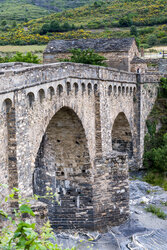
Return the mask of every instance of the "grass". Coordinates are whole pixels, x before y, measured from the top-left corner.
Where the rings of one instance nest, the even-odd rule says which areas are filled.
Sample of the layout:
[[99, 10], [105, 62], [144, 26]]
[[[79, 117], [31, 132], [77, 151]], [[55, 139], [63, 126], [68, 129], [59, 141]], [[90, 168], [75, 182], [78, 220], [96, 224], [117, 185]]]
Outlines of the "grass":
[[6, 56], [6, 55], [10, 57], [11, 56], [12, 56], [17, 52], [25, 53], [30, 52], [37, 55], [41, 63], [42, 63], [43, 57], [43, 52], [46, 47], [46, 45], [31, 45], [19, 46], [15, 46], [7, 45], [5, 46], [0, 46], [0, 56]]
[[0, 46], [0, 54], [1, 52], [3, 53], [7, 53], [20, 52], [24, 53], [29, 52], [38, 53], [38, 52], [42, 53], [46, 47], [46, 45], [29, 45], [21, 46], [8, 45], [4, 46]]
[[164, 188], [165, 191], [167, 191], [167, 180], [165, 176], [159, 173], [153, 172], [149, 171], [151, 172], [149, 172], [144, 176], [143, 181], [145, 181], [154, 186], [159, 186], [163, 188]]
[[161, 201], [161, 204], [165, 206], [167, 206], [167, 201], [165, 202]]
[[153, 205], [150, 205], [146, 208], [144, 209], [148, 212], [150, 212], [156, 215], [157, 217], [165, 220], [167, 215], [159, 208]]

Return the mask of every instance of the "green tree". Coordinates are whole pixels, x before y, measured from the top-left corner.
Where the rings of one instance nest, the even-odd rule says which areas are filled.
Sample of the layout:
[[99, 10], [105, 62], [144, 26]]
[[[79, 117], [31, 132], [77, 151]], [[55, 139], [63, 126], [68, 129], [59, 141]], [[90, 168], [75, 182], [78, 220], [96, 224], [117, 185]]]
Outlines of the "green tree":
[[129, 16], [124, 16], [126, 17], [122, 17], [119, 21], [120, 28], [121, 27], [128, 27], [132, 25], [132, 21]]
[[7, 25], [6, 19], [5, 21], [4, 19], [1, 23], [1, 26], [3, 26]]
[[41, 35], [45, 34], [50, 31], [50, 25], [48, 24], [44, 24], [41, 29], [40, 32]]
[[67, 22], [65, 22], [62, 26], [62, 30], [65, 31], [70, 31], [71, 29], [71, 27], [69, 23]]
[[90, 64], [94, 65], [107, 66], [107, 64], [103, 61], [107, 60], [106, 58], [94, 52], [94, 50], [89, 49], [85, 50], [77, 49], [73, 49], [69, 51], [73, 54], [72, 55], [70, 59], [62, 59], [59, 61], [65, 61], [77, 63]]
[[61, 30], [59, 22], [55, 21], [53, 21], [50, 23], [50, 27], [49, 31], [52, 32], [60, 32]]
[[14, 29], [17, 25], [16, 21], [13, 21], [12, 26]]
[[155, 34], [151, 34], [148, 38], [147, 42], [149, 46], [153, 46], [156, 45], [157, 41], [157, 36]]
[[130, 28], [130, 35], [135, 36], [137, 37], [138, 33], [137, 29], [135, 25], [132, 25]]

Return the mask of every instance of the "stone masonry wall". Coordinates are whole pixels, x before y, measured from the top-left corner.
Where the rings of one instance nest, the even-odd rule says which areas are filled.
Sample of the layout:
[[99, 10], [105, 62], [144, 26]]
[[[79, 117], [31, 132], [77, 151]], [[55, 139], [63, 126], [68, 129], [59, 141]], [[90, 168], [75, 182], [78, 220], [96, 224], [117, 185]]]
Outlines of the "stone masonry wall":
[[[42, 200], [48, 204], [49, 216], [53, 226], [59, 225], [59, 229], [73, 228], [96, 229], [102, 229], [109, 225], [115, 225], [124, 221], [128, 215], [128, 167], [126, 155], [119, 153], [114, 153], [113, 149], [127, 153], [132, 146], [133, 158], [140, 160], [142, 156], [141, 146], [144, 139], [144, 127], [146, 116], [145, 105], [151, 107], [156, 97], [156, 91], [153, 96], [148, 98], [149, 93], [142, 92], [147, 82], [150, 87], [155, 86], [161, 75], [138, 75], [114, 69], [79, 64], [65, 63], [56, 63], [56, 64], [7, 69], [3, 70], [0, 75], [0, 100], [1, 114], [0, 140], [2, 147], [0, 164], [2, 171], [0, 182], [13, 186], [17, 184], [24, 196], [30, 195], [34, 192], [42, 195], [46, 193], [46, 186], [51, 187], [53, 191], [58, 193], [57, 199], [60, 205], [54, 199], [54, 207], [50, 202]], [[11, 141], [8, 136], [10, 125], [9, 116], [4, 109], [4, 105], [9, 98], [13, 109]], [[122, 134], [118, 132], [114, 123], [118, 121], [121, 129], [124, 119], [127, 123]], [[11, 149], [9, 157], [13, 162], [11, 166], [8, 157], [9, 147]], [[15, 175], [10, 176], [10, 171], [14, 168]], [[122, 149], [119, 145], [128, 145], [132, 145]]]

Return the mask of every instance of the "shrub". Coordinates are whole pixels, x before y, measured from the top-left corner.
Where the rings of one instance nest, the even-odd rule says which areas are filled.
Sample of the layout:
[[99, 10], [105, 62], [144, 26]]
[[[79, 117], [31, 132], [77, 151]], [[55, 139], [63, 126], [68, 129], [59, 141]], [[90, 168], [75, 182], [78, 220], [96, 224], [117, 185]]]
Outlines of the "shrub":
[[6, 20], [3, 20], [1, 23], [2, 26], [6, 26], [7, 24]]
[[70, 59], [60, 59], [60, 61], [72, 62], [77, 63], [90, 64], [94, 65], [107, 66], [105, 62], [103, 61], [107, 60], [106, 58], [94, 52], [95, 51], [90, 49], [86, 50], [77, 49], [73, 49], [69, 51], [73, 54], [72, 55]]
[[30, 52], [28, 52], [28, 53], [24, 55], [23, 53], [17, 52], [14, 56], [10, 57], [0, 57], [0, 63], [13, 62], [22, 62], [33, 63], [37, 63], [35, 64], [39, 63], [39, 59], [38, 59], [37, 55], [33, 54]]
[[128, 16], [121, 18], [119, 21], [119, 26], [122, 27], [128, 27], [132, 25], [132, 21], [129, 16]]
[[148, 212], [150, 212], [156, 215], [158, 216], [156, 217], [158, 217], [165, 220], [167, 215], [159, 208], [155, 206], [151, 205], [149, 205], [145, 210]]
[[149, 169], [155, 169], [160, 172], [166, 172], [167, 170], [167, 133], [166, 133], [163, 138], [163, 143], [165, 144], [157, 148], [153, 148], [144, 153], [144, 166], [148, 168]]
[[148, 38], [148, 40], [147, 41], [149, 46], [153, 46], [156, 45], [157, 41], [157, 36], [155, 34], [151, 34]]
[[167, 42], [167, 36], [160, 39], [160, 44], [165, 44], [166, 46]]
[[[1, 208], [0, 213], [1, 216], [6, 218], [7, 222], [8, 222], [6, 226], [4, 226], [0, 233], [0, 249], [6, 249], [10, 250], [14, 249], [41, 250], [62, 250], [62, 248], [55, 243], [56, 241], [53, 230], [50, 226], [49, 222], [43, 225], [43, 227], [39, 230], [37, 230], [37, 225], [34, 223], [30, 223], [28, 217], [28, 220], [24, 219], [28, 216], [30, 218], [35, 216], [35, 215], [31, 208], [30, 200], [36, 200], [40, 197], [37, 196], [31, 197], [28, 199], [23, 199], [18, 189], [13, 187], [12, 193], [4, 199], [6, 201], [13, 202], [19, 204], [17, 209], [14, 209], [12, 217], [5, 212]], [[75, 248], [70, 249], [75, 250]], [[53, 194], [51, 198], [54, 196]], [[51, 241], [52, 238], [52, 243]]]
[[167, 97], [167, 78], [161, 78], [160, 83], [159, 96], [163, 97]]
[[167, 191], [167, 181], [163, 173], [161, 173], [157, 172], [153, 170], [151, 171], [150, 171], [145, 175], [143, 179], [144, 181], [149, 183], [150, 184], [155, 186], [159, 186], [163, 188], [164, 188], [165, 191]]
[[138, 32], [136, 26], [132, 25], [130, 28], [130, 35], [135, 36], [139, 35], [138, 34]]

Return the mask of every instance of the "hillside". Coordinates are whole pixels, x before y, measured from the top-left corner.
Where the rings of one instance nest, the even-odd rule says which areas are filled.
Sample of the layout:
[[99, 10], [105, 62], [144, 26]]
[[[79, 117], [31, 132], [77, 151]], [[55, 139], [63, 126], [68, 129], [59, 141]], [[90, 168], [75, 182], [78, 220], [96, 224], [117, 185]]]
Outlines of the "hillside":
[[[46, 44], [49, 40], [58, 39], [70, 39], [85, 38], [126, 37], [130, 36], [130, 28], [133, 24], [137, 26], [137, 33], [138, 41], [146, 48], [155, 45], [167, 45], [167, 15], [166, 17], [167, 9], [167, 0], [143, 0], [141, 5], [141, 0], [126, 0], [100, 1], [100, 0], [89, 5], [64, 11], [59, 13], [52, 13], [47, 15], [43, 12], [41, 13], [42, 17], [38, 18], [38, 14], [35, 19], [30, 20], [24, 23], [15, 28], [11, 27], [5, 31], [0, 37], [0, 45], [11, 44], [21, 45], [32, 44]], [[25, 11], [25, 17], [28, 15], [29, 11]], [[22, 10], [19, 15], [23, 15]], [[45, 11], [41, 7], [40, 10]], [[61, 0], [65, 3], [66, 0]], [[31, 4], [32, 7], [37, 7]], [[53, 24], [53, 21], [57, 22]], [[52, 27], [50, 26], [52, 22]]]
[[45, 23], [51, 20], [57, 20], [61, 22], [68, 22], [73, 23], [76, 25], [83, 25], [87, 28], [114, 27], [118, 27], [120, 24], [120, 19], [124, 19], [121, 26], [131, 26], [132, 23], [138, 26], [161, 24], [167, 23], [167, 15], [166, 17], [167, 9], [167, 0], [134, 0], [129, 1], [125, 0], [114, 0], [112, 1], [99, 1], [89, 5], [74, 9], [74, 10], [63, 11], [62, 13], [56, 13], [43, 18], [37, 21]]
[[38, 6], [43, 7], [47, 9], [57, 11], [61, 11], [65, 9], [71, 9], [79, 7], [84, 5], [87, 4], [94, 2], [94, 0], [26, 0], [30, 3], [34, 4]]
[[0, 0], [0, 22], [2, 22], [4, 20], [9, 24], [13, 22], [14, 21], [21, 23], [19, 22], [25, 22], [25, 21], [33, 19], [38, 18], [45, 16], [49, 14], [49, 11], [41, 7], [30, 4], [27, 3], [26, 0]]

